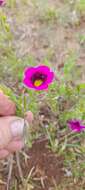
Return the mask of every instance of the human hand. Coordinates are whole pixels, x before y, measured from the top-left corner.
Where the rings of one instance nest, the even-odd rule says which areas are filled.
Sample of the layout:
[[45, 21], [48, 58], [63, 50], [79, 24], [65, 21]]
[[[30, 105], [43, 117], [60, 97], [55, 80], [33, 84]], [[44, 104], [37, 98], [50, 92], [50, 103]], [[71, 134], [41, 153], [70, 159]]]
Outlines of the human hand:
[[[7, 116], [8, 114], [10, 115], [15, 114], [16, 108], [15, 104], [5, 95], [1, 92], [0, 93], [0, 115], [3, 115], [3, 117], [0, 117], [0, 159], [2, 159], [8, 157], [9, 155], [10, 154], [17, 151], [21, 150], [24, 146], [23, 134], [24, 132], [24, 119], [16, 116]], [[28, 123], [29, 124], [31, 123], [33, 119], [33, 115], [32, 112], [28, 111], [25, 116]]]
[[16, 106], [15, 104], [12, 100], [11, 101], [9, 97], [4, 94], [2, 90], [0, 90], [0, 116], [6, 116], [15, 115], [16, 111]]

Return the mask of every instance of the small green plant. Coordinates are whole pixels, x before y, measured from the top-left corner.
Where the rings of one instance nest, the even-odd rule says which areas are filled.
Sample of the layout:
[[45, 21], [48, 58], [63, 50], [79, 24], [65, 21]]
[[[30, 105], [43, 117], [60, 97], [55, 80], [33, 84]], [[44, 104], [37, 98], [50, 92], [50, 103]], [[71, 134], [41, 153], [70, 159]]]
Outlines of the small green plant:
[[78, 12], [83, 13], [85, 13], [85, 1], [83, 0], [79, 0], [79, 1], [75, 3], [75, 8]]
[[0, 10], [0, 46], [1, 48], [5, 47], [5, 44], [9, 45], [9, 42], [13, 41], [12, 40], [12, 34], [10, 30], [10, 25], [8, 24], [6, 15], [1, 11], [3, 10]]
[[43, 14], [43, 20], [46, 21], [50, 22], [53, 21], [57, 20], [58, 16], [58, 13], [56, 9], [51, 7], [50, 9], [50, 7], [46, 9]]
[[84, 34], [80, 34], [82, 35], [79, 35], [79, 41], [81, 45], [84, 44], [85, 44], [85, 35]]
[[9, 6], [7, 7], [14, 8], [16, 4], [16, 0], [8, 0], [7, 5]]

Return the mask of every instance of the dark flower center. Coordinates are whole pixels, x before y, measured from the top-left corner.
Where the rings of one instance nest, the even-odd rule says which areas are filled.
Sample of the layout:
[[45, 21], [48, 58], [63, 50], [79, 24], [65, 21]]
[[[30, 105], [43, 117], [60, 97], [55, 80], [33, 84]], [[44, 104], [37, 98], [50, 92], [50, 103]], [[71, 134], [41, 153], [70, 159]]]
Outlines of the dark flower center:
[[0, 5], [2, 5], [3, 1], [0, 1]]
[[31, 80], [34, 86], [38, 87], [39, 86], [43, 84], [41, 83], [44, 83], [46, 81], [47, 77], [48, 76], [42, 73], [37, 72], [32, 76]]
[[73, 125], [78, 126], [76, 127], [80, 127], [80, 123], [78, 121], [74, 121]]

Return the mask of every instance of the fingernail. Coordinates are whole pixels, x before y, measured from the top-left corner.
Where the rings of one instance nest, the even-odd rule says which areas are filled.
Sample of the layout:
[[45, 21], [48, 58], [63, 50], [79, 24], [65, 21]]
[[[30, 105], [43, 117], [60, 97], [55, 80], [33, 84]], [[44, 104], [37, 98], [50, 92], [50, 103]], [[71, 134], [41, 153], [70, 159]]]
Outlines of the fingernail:
[[14, 120], [11, 124], [11, 132], [13, 137], [20, 136], [24, 135], [23, 134], [24, 126], [24, 119], [16, 119], [18, 120]]

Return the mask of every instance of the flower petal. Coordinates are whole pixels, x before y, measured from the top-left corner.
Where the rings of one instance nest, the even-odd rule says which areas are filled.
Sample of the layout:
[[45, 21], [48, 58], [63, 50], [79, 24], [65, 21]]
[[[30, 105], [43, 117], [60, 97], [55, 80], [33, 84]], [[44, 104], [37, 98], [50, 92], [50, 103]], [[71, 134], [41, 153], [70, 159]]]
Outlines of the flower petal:
[[44, 65], [40, 65], [40, 66], [35, 67], [35, 70], [38, 72], [48, 75], [49, 71], [50, 73], [50, 68], [49, 67]]
[[24, 72], [24, 75], [30, 78], [35, 72], [35, 68], [31, 67], [27, 67]]
[[5, 0], [0, 0], [0, 6], [3, 6], [5, 4]]
[[68, 121], [68, 126], [69, 126], [71, 130], [73, 130], [77, 132], [81, 132], [85, 127], [85, 126], [81, 125], [81, 122], [78, 120], [70, 120], [72, 121]]
[[85, 126], [81, 125], [81, 128], [84, 129], [85, 127]]
[[34, 88], [34, 86], [31, 82], [31, 80], [29, 80], [26, 76], [23, 80], [23, 82], [27, 87]]
[[[44, 65], [39, 65], [41, 66], [33, 67], [29, 67], [25, 69], [24, 73], [24, 77], [23, 82], [26, 86], [30, 88], [34, 88], [36, 90], [43, 90], [48, 88], [48, 84], [52, 82], [54, 77], [54, 73], [52, 72], [51, 71], [49, 67]], [[43, 80], [43, 83], [39, 86], [35, 86], [32, 80], [33, 76], [36, 82], [37, 78], [37, 75], [42, 75], [46, 77], [46, 80]], [[40, 79], [41, 81], [41, 78]]]
[[54, 77], [54, 73], [52, 72], [51, 71], [47, 77], [47, 83], [51, 83], [53, 81]]

